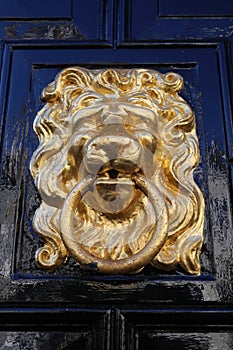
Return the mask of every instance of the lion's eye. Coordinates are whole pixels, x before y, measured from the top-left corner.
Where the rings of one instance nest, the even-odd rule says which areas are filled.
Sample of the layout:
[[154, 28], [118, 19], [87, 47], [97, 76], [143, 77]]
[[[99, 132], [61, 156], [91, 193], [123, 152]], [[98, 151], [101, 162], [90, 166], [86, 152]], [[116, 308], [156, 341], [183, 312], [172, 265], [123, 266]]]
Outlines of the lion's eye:
[[88, 97], [83, 98], [80, 102], [80, 106], [83, 107], [87, 107], [92, 105], [100, 99], [96, 96], [90, 96]]
[[133, 130], [145, 130], [150, 132], [154, 129], [154, 125], [150, 125], [153, 124], [149, 120], [144, 122], [140, 119], [137, 117], [133, 117], [129, 119], [125, 122], [125, 125], [126, 129]]
[[96, 119], [94, 117], [90, 118], [86, 117], [88, 118], [82, 118], [75, 123], [75, 129], [79, 129], [81, 131], [85, 130], [96, 129]]
[[152, 108], [152, 104], [149, 98], [144, 96], [145, 95], [137, 95], [129, 99], [130, 102], [136, 105], [137, 105], [148, 108]]

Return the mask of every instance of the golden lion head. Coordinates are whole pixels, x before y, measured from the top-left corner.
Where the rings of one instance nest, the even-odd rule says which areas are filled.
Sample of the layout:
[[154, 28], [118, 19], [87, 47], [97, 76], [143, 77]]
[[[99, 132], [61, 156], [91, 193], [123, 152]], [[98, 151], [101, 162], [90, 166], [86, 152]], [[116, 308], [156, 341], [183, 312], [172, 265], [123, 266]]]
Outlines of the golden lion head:
[[40, 145], [34, 153], [31, 162], [31, 171], [43, 202], [34, 216], [34, 227], [45, 245], [37, 250], [36, 259], [38, 266], [50, 270], [62, 264], [70, 253], [83, 268], [91, 268], [104, 273], [130, 273], [140, 271], [148, 262], [159, 269], [168, 270], [174, 269], [179, 263], [187, 272], [195, 274], [200, 273], [199, 255], [203, 238], [203, 227], [204, 207], [202, 194], [193, 179], [193, 172], [199, 161], [198, 141], [195, 130], [194, 116], [190, 107], [178, 94], [183, 85], [182, 77], [174, 73], [161, 74], [153, 70], [139, 69], [119, 69], [89, 70], [77, 67], [64, 69], [55, 80], [44, 89], [42, 97], [46, 103], [35, 119], [34, 128], [40, 140]]

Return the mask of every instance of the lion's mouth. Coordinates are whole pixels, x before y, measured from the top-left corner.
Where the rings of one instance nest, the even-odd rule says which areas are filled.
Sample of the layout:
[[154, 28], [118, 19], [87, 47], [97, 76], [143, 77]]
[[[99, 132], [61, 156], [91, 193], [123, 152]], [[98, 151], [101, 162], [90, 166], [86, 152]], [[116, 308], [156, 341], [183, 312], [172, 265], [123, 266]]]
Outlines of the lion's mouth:
[[128, 177], [135, 173], [139, 172], [141, 170], [138, 164], [135, 163], [129, 160], [121, 159], [112, 159], [102, 165], [97, 174], [97, 178], [98, 177], [102, 176], [110, 179], [114, 179]]
[[93, 185], [92, 191], [88, 193], [85, 197], [86, 202], [93, 208], [104, 213], [109, 213], [116, 214], [126, 210], [130, 206], [135, 202], [135, 198], [139, 196], [138, 192], [135, 186], [135, 181], [133, 181], [133, 177], [138, 173], [142, 174], [142, 170], [138, 165], [131, 161], [122, 159], [112, 159], [102, 165], [98, 172], [96, 173]]
[[98, 193], [104, 200], [109, 202], [113, 201], [117, 199], [117, 197], [122, 196], [123, 192], [132, 194], [132, 191], [134, 187], [134, 184], [132, 180], [132, 175], [137, 173], [141, 170], [139, 166], [131, 161], [119, 159], [113, 159], [104, 164], [99, 170], [96, 176], [96, 180], [95, 182]]

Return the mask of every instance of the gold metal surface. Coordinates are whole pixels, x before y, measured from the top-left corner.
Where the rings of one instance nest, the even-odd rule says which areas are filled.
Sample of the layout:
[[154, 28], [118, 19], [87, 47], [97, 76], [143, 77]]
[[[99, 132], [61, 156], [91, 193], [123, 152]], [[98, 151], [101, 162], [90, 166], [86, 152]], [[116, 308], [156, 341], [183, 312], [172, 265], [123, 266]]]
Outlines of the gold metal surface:
[[190, 274], [200, 274], [199, 258], [203, 237], [204, 203], [202, 194], [192, 177], [199, 160], [198, 140], [196, 135], [194, 115], [189, 105], [177, 94], [183, 88], [183, 80], [180, 75], [173, 73], [161, 74], [154, 70], [138, 69], [114, 69], [92, 70], [76, 67], [64, 69], [55, 80], [44, 89], [42, 97], [46, 104], [39, 112], [34, 122], [34, 129], [41, 141], [31, 160], [31, 172], [38, 190], [41, 196], [42, 202], [34, 217], [34, 227], [44, 244], [36, 253], [36, 261], [38, 266], [50, 271], [64, 263], [69, 255], [73, 256], [82, 268], [109, 274], [137, 273], [148, 263], [162, 270], [172, 270], [179, 264]]

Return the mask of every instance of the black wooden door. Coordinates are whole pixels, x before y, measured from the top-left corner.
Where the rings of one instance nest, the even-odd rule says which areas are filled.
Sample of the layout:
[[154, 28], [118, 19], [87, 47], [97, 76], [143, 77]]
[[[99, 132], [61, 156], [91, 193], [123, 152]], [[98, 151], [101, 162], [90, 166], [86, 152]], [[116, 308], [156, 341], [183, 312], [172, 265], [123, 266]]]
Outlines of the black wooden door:
[[[233, 163], [232, 105], [233, 90], [232, 77], [233, 3], [228, 0], [199, 0], [193, 1], [175, 0], [55, 0], [8, 0], [0, 3], [1, 71], [1, 128], [0, 267], [0, 349], [126, 349], [186, 349], [221, 349], [228, 350], [233, 349], [233, 283], [232, 179]], [[205, 224], [205, 238], [201, 254], [202, 272], [200, 276], [190, 276], [178, 268], [174, 272], [166, 273], [148, 268], [135, 275], [107, 276], [81, 270], [72, 259], [61, 269], [48, 273], [37, 268], [34, 261], [35, 252], [41, 244], [32, 227], [32, 219], [40, 199], [29, 171], [30, 158], [39, 143], [31, 127], [36, 114], [43, 104], [40, 100], [41, 91], [62, 69], [74, 65], [90, 68], [113, 67], [143, 67], [155, 69], [161, 72], [174, 71], [184, 76], [185, 84], [182, 94], [195, 111], [201, 154], [201, 162], [195, 174], [196, 180], [201, 188], [206, 201]]]

